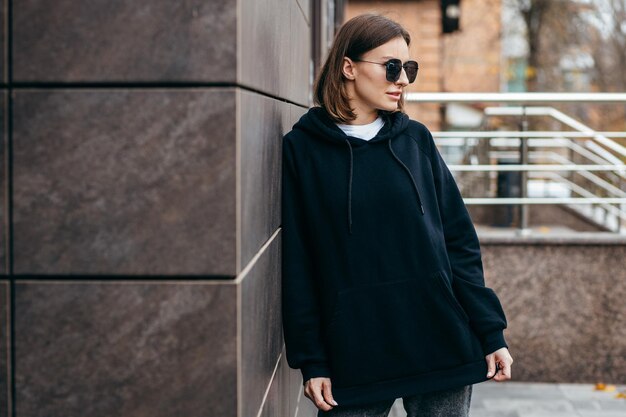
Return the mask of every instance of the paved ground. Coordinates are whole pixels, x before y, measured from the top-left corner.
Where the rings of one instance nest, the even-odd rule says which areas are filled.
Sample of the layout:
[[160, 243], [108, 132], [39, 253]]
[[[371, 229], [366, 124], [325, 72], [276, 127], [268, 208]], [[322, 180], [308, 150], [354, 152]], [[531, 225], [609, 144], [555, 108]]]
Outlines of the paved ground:
[[[618, 391], [626, 392], [626, 385], [618, 385], [614, 392], [594, 391], [594, 384], [538, 383], [526, 383], [510, 381], [501, 383], [490, 381], [474, 385], [470, 417], [626, 417], [626, 399], [614, 398]], [[403, 408], [401, 399], [397, 399], [388, 417], [405, 417], [406, 413]]]

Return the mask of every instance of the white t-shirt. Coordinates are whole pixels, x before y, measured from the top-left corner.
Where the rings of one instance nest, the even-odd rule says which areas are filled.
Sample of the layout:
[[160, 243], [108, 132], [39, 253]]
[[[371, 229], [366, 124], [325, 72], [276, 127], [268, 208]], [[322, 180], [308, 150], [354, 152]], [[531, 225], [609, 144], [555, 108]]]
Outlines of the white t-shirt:
[[376, 120], [368, 124], [363, 125], [343, 124], [336, 123], [337, 125], [346, 135], [360, 138], [365, 140], [369, 140], [375, 137], [379, 131], [384, 125], [384, 121], [380, 115]]

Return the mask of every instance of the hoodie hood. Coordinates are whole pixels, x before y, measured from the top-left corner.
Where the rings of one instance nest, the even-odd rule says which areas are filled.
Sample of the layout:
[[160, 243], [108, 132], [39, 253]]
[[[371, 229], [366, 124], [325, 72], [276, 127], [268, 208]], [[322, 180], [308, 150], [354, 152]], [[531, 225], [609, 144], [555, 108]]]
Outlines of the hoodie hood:
[[306, 131], [310, 136], [320, 140], [327, 141], [346, 148], [346, 156], [349, 160], [349, 171], [347, 175], [348, 187], [348, 200], [347, 221], [350, 235], [352, 232], [352, 189], [353, 177], [354, 155], [352, 151], [354, 147], [369, 146], [374, 143], [381, 142], [387, 142], [387, 146], [393, 159], [398, 162], [398, 167], [406, 172], [411, 179], [421, 214], [424, 215], [424, 207], [414, 178], [407, 166], [400, 160], [394, 151], [392, 145], [393, 139], [404, 132], [409, 125], [409, 116], [401, 111], [391, 112], [379, 112], [384, 121], [384, 125], [374, 138], [367, 140], [346, 135], [338, 126], [323, 107], [311, 107], [292, 128]]

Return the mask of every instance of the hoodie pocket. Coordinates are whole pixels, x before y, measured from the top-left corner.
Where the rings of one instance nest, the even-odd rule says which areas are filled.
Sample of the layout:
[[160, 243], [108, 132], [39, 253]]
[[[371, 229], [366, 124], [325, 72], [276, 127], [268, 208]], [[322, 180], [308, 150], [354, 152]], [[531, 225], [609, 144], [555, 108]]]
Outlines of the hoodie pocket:
[[423, 279], [407, 279], [364, 285], [339, 291], [333, 313], [325, 332], [333, 384], [340, 388], [399, 378], [453, 367], [475, 360], [476, 354], [466, 318], [461, 320], [461, 311], [450, 307], [451, 300], [442, 289], [439, 276], [425, 275]]
[[451, 287], [451, 285], [445, 276], [443, 271], [438, 271], [433, 274], [433, 278], [438, 284], [442, 292], [452, 308], [457, 312], [460, 318], [466, 322], [469, 322], [469, 317], [455, 296]]

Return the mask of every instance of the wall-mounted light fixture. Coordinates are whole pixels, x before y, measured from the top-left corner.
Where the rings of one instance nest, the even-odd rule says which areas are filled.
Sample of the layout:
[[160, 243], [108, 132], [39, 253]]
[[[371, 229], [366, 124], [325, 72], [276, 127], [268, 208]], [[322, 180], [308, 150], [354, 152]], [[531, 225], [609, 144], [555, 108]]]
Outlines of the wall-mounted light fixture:
[[460, 0], [441, 0], [442, 24], [442, 33], [446, 34], [451, 33], [455, 31], [460, 30], [459, 25], [461, 8], [460, 10]]

